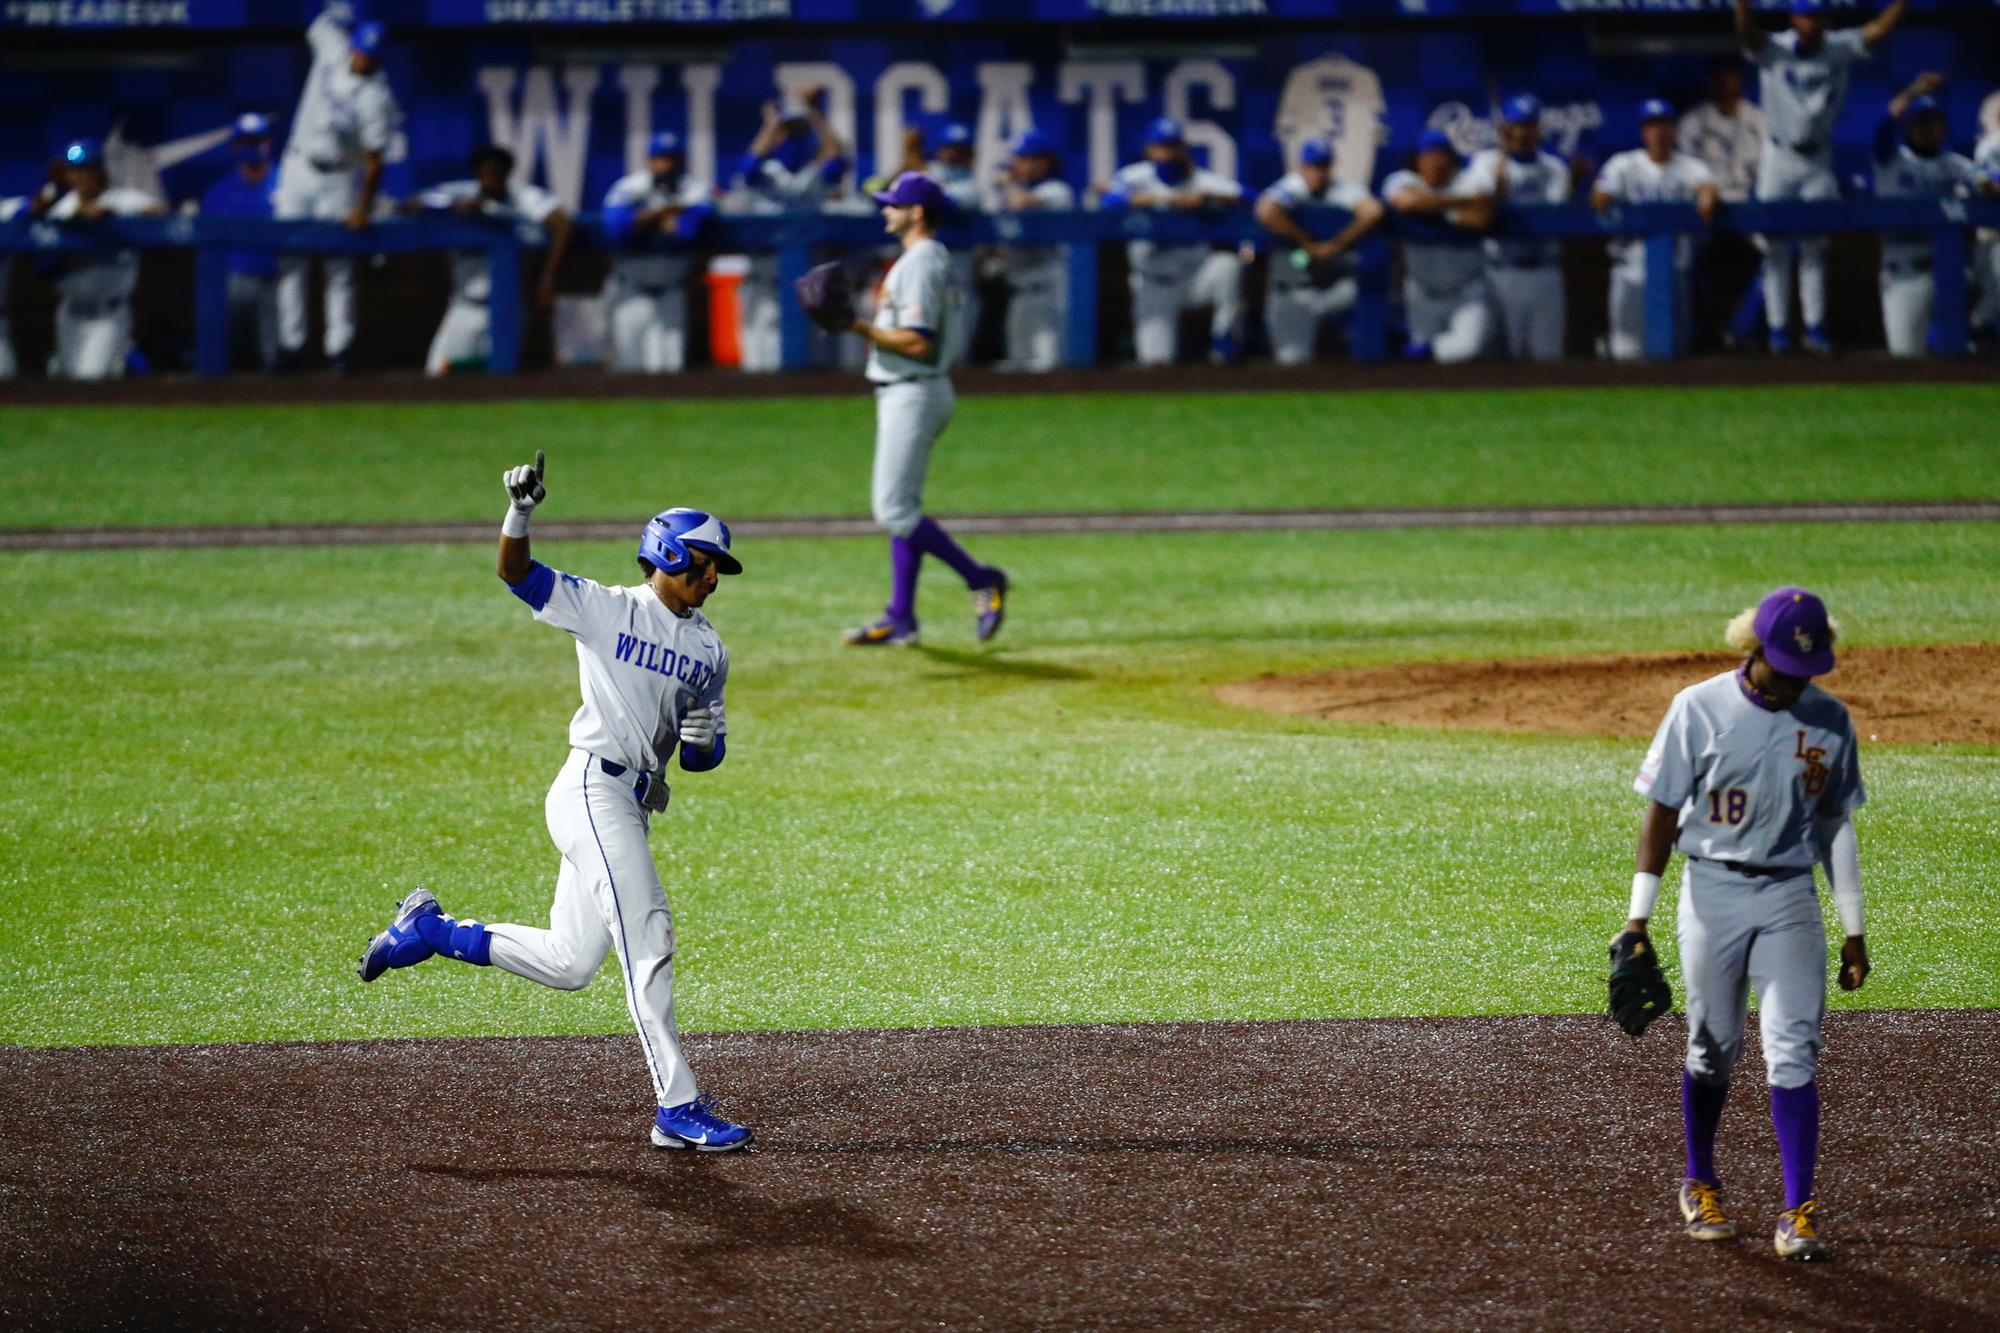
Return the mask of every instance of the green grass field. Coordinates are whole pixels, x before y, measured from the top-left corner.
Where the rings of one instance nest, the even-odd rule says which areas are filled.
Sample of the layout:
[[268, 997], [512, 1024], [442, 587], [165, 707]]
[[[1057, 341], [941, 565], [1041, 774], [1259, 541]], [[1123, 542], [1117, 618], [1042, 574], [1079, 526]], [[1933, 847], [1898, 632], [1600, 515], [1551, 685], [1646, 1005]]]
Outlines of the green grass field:
[[[1565, 1011], [1602, 1004], [1603, 943], [1620, 919], [1641, 802], [1628, 789], [1638, 743], [1422, 732], [1268, 717], [1215, 703], [1213, 684], [1263, 672], [1404, 659], [1715, 647], [1725, 617], [1773, 584], [1798, 578], [1824, 590], [1857, 644], [2000, 638], [2000, 526], [1955, 524], [1004, 538], [975, 543], [1017, 576], [1014, 618], [996, 650], [975, 649], [961, 593], [933, 568], [922, 601], [928, 647], [874, 655], [841, 648], [837, 630], [880, 605], [886, 563], [878, 541], [761, 541], [709, 609], [732, 647], [730, 761], [714, 774], [682, 776], [653, 842], [681, 932], [680, 1013], [690, 1029]], [[13, 594], [0, 603], [0, 807], [0, 1040], [25, 1044], [622, 1031], [628, 1024], [614, 975], [577, 996], [442, 963], [360, 986], [351, 961], [406, 887], [422, 881], [462, 916], [540, 921], [556, 868], [540, 815], [575, 698], [574, 654], [493, 579], [485, 545], [0, 555]], [[1924, 388], [1809, 391], [967, 400], [932, 473], [938, 509], [2000, 496], [2000, 390]], [[710, 496], [724, 513], [852, 512], [865, 492], [866, 402], [524, 405], [483, 408], [68, 410], [45, 440], [26, 409], [4, 415], [10, 524], [499, 517], [499, 469], [537, 446], [551, 452], [551, 515], [592, 517]], [[1985, 924], [2000, 907], [2000, 750], [1880, 745], [1864, 756], [1873, 801], [1860, 821], [1877, 976], [1835, 1006], [1964, 1006], [2000, 1001], [2000, 945]], [[604, 580], [628, 578], [628, 546], [546, 544], [543, 559]], [[1773, 441], [1731, 439], [1746, 415], [1783, 428]], [[1690, 451], [1665, 423], [1706, 434], [1715, 449]], [[1209, 450], [1191, 432], [1226, 426], [1230, 438]]]

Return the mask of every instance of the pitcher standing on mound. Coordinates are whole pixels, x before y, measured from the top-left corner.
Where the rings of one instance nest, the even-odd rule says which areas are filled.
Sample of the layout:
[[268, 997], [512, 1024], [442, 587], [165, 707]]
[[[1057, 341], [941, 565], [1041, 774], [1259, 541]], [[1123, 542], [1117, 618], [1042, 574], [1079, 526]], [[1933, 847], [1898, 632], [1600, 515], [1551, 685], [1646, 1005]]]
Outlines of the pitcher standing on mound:
[[532, 466], [511, 468], [503, 478], [511, 502], [498, 547], [497, 573], [541, 622], [566, 631], [574, 638], [583, 700], [569, 726], [570, 753], [544, 801], [547, 828], [562, 856], [548, 928], [453, 919], [424, 888], [403, 899], [389, 928], [373, 939], [359, 962], [362, 981], [439, 956], [504, 970], [554, 988], [577, 991], [590, 983], [609, 951], [616, 950], [629, 1012], [641, 1038], [658, 1105], [650, 1140], [656, 1147], [724, 1151], [746, 1146], [752, 1132], [715, 1114], [681, 1054], [673, 1006], [674, 928], [669, 904], [647, 844], [651, 816], [667, 809], [666, 762], [678, 750], [682, 770], [699, 773], [717, 767], [725, 756], [724, 690], [729, 659], [717, 632], [699, 610], [724, 575], [741, 573], [726, 525], [703, 511], [673, 508], [654, 516], [641, 535], [637, 556], [644, 583], [610, 588], [531, 559], [528, 531], [531, 512], [545, 497], [542, 453]]

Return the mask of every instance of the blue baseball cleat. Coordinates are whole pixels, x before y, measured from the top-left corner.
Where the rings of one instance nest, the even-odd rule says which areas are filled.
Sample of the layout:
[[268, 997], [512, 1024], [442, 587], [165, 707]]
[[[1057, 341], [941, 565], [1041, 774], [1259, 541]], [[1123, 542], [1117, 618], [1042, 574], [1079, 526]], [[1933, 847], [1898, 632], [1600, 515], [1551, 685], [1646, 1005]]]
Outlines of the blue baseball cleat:
[[919, 639], [918, 626], [914, 618], [902, 620], [885, 616], [870, 624], [843, 633], [843, 642], [851, 646], [906, 646], [916, 644]]
[[1835, 350], [1822, 326], [1812, 326], [1805, 330], [1802, 340], [1802, 345], [1807, 352], [1816, 356], [1831, 356]]
[[1773, 328], [1769, 334], [1768, 345], [1771, 355], [1786, 355], [1792, 350], [1792, 339], [1788, 330]]
[[389, 926], [372, 940], [359, 961], [358, 973], [362, 982], [370, 982], [388, 970], [412, 966], [433, 957], [434, 950], [419, 937], [416, 928], [417, 919], [427, 916], [443, 915], [435, 896], [419, 887], [399, 903], [396, 915]]
[[749, 1128], [729, 1121], [714, 1113], [710, 1099], [705, 1095], [679, 1106], [659, 1109], [651, 1132], [651, 1141], [654, 1147], [676, 1149], [690, 1148], [704, 1152], [721, 1152], [743, 1148], [751, 1142], [753, 1134]]

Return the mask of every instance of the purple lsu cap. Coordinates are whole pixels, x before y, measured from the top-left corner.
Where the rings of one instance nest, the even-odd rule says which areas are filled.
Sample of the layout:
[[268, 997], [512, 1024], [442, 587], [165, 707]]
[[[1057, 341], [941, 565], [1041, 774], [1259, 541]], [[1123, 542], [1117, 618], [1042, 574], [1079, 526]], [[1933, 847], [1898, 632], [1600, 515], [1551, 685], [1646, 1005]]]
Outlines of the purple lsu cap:
[[886, 189], [871, 193], [871, 197], [877, 204], [903, 207], [923, 206], [934, 219], [950, 208], [949, 199], [935, 180], [920, 172], [905, 171], [897, 176]]
[[1752, 627], [1770, 665], [1783, 674], [1799, 677], [1819, 676], [1833, 669], [1835, 662], [1829, 618], [1823, 601], [1810, 591], [1791, 585], [1771, 591], [1757, 606]]
[[1324, 140], [1314, 139], [1306, 142], [1302, 147], [1299, 154], [1299, 160], [1302, 165], [1319, 166], [1329, 165], [1333, 160], [1334, 155], [1331, 146]]

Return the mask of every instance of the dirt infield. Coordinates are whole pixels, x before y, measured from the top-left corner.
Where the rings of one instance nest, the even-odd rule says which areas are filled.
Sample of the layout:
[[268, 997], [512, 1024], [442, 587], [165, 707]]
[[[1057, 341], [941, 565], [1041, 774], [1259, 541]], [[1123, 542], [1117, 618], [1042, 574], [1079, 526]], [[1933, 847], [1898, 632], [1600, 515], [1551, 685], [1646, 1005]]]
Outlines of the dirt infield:
[[754, 1152], [700, 1157], [645, 1147], [646, 1093], [631, 1037], [0, 1051], [1, 1322], [10, 1327], [1029, 1327], [1993, 1327], [2000, 1316], [2000, 1087], [1990, 1075], [2000, 1013], [1976, 1011], [1837, 1014], [1830, 1024], [1820, 1199], [1839, 1261], [1815, 1268], [1780, 1263], [1768, 1249], [1780, 1175], [1760, 1081], [1747, 1067], [1724, 1123], [1722, 1164], [1745, 1239], [1702, 1246], [1681, 1237], [1670, 1198], [1679, 1172], [1677, 1019], [1633, 1044], [1603, 1019], [1585, 1016], [731, 1035], [690, 1039], [706, 1084], [760, 1131]]
[[[1991, 383], [1996, 373], [1992, 359], [1908, 360], [1861, 352], [1836, 359], [1709, 357], [1659, 363], [1576, 360], [1532, 364], [1485, 362], [1450, 367], [1401, 363], [1370, 366], [1328, 361], [1302, 367], [1180, 365], [1164, 368], [1120, 366], [1017, 375], [990, 369], [959, 369], [952, 377], [961, 396], [1029, 393], [1351, 391], [1421, 389], [1493, 389], [1633, 386], [1720, 387], [1792, 384]], [[432, 380], [411, 371], [337, 378], [317, 374], [279, 378], [244, 375], [207, 381], [179, 375], [88, 384], [27, 378], [0, 385], [0, 405], [369, 402], [473, 402], [526, 399], [705, 398], [858, 395], [867, 387], [857, 372], [821, 370], [764, 375], [706, 368], [671, 377], [611, 374], [592, 370], [553, 370], [509, 376], [465, 375]]]
[[[1501, 661], [1400, 664], [1284, 676], [1270, 674], [1220, 687], [1215, 694], [1225, 702], [1280, 713], [1340, 720], [1513, 732], [1577, 735], [1650, 736], [1677, 690], [1732, 666], [1737, 659], [1727, 653], [1578, 657]], [[1840, 653], [1840, 665], [1821, 682], [1849, 705], [1860, 736], [1869, 741], [2000, 743], [2000, 644], [1856, 648]]]

